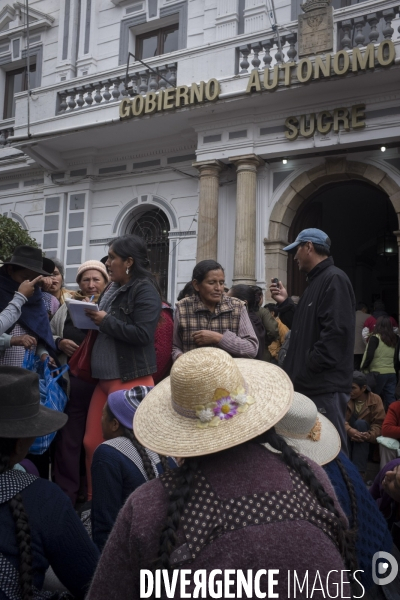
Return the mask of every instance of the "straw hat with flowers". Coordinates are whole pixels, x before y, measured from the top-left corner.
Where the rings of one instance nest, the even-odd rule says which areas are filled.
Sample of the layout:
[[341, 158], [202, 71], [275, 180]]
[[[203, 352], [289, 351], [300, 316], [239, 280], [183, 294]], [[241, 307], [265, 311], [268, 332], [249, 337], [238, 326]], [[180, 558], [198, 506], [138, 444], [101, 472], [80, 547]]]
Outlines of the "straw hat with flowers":
[[238, 445], [259, 435], [274, 426], [290, 408], [293, 397], [293, 386], [285, 372], [278, 367], [262, 361], [248, 359], [236, 360], [222, 350], [210, 347], [203, 347], [184, 354], [173, 365], [170, 376], [161, 382], [143, 399], [136, 412], [134, 420], [134, 432], [138, 440], [146, 447], [160, 454], [183, 457], [199, 456], [216, 452]]

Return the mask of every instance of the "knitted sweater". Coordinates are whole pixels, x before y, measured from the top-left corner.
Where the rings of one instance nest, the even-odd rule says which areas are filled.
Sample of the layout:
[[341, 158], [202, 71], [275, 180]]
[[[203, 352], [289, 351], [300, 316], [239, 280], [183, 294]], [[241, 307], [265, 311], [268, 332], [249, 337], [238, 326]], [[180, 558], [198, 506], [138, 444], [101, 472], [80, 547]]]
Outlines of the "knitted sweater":
[[[356, 548], [359, 567], [365, 573], [359, 573], [358, 578], [367, 590], [373, 586], [372, 573], [372, 558], [375, 552], [382, 551], [390, 552], [393, 544], [391, 535], [388, 529], [384, 518], [366, 487], [357, 469], [344, 453], [340, 452], [338, 457], [342, 463], [355, 489], [357, 509], [357, 531]], [[351, 501], [347, 487], [337, 463], [335, 459], [323, 467], [327, 474], [334, 488], [341, 506], [348, 517], [350, 527], [354, 526]]]
[[[205, 546], [197, 557], [183, 568], [192, 570], [205, 569], [209, 572], [214, 569], [241, 569], [246, 573], [249, 568], [255, 573], [258, 569], [279, 569], [278, 584], [274, 589], [281, 598], [288, 598], [287, 583], [289, 570], [295, 570], [302, 581], [307, 570], [310, 581], [314, 581], [317, 569], [324, 582], [329, 571], [334, 582], [340, 582], [340, 571], [346, 568], [334, 543], [319, 527], [306, 520], [296, 518], [290, 519], [288, 515], [283, 519], [228, 531]], [[169, 493], [158, 478], [141, 486], [130, 496], [119, 514], [115, 525], [105, 546], [88, 595], [87, 600], [135, 600], [140, 598], [140, 569], [151, 569], [158, 552], [160, 535], [166, 520]], [[253, 494], [280, 493], [284, 494], [295, 489], [287, 467], [278, 455], [257, 444], [250, 443], [201, 458], [199, 463], [202, 472], [211, 486], [219, 502], [233, 498], [240, 500], [253, 499]], [[333, 489], [324, 471], [313, 462], [309, 461], [313, 470], [328, 493], [336, 499]], [[177, 547], [185, 542], [183, 530], [179, 528]], [[320, 591], [314, 591], [313, 598], [319, 600], [327, 596]], [[261, 578], [260, 587], [262, 592], [267, 592], [266, 578]], [[174, 597], [181, 598], [178, 587]], [[191, 585], [186, 588], [188, 592], [194, 591]], [[344, 516], [337, 502], [338, 511]], [[344, 590], [350, 589], [345, 582]]]
[[[46, 570], [51, 565], [56, 575], [64, 586], [68, 588], [77, 599], [83, 599], [97, 563], [99, 554], [97, 549], [88, 536], [69, 499], [58, 486], [46, 480], [39, 478], [21, 492], [25, 510], [28, 515], [32, 538], [33, 564], [34, 575], [33, 580], [34, 584], [38, 589], [42, 588]], [[0, 551], [18, 570], [19, 566], [19, 556], [14, 523], [8, 503], [0, 504]], [[0, 590], [0, 600], [8, 600], [4, 594]]]

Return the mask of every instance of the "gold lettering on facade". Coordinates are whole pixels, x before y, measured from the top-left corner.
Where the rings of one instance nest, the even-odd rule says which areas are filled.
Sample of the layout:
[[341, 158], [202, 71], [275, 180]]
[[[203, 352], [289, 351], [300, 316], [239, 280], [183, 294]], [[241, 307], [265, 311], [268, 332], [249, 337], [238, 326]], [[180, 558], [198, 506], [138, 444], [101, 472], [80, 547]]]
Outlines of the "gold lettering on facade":
[[342, 123], [345, 131], [349, 131], [350, 129], [348, 115], [349, 117], [349, 112], [347, 108], [338, 108], [334, 110], [333, 123], [333, 129], [336, 134], [339, 130], [339, 123]]
[[301, 115], [300, 120], [300, 133], [303, 137], [308, 138], [313, 136], [315, 132], [315, 113], [311, 113], [309, 116], [309, 120], [307, 124], [307, 120], [306, 115]]
[[119, 115], [121, 119], [124, 119], [132, 117], [131, 112], [131, 100], [126, 98], [121, 101], [119, 108]]
[[164, 90], [164, 95], [163, 110], [168, 110], [174, 108], [175, 108], [176, 93], [176, 89], [174, 88], [166, 88], [168, 89]]
[[201, 81], [199, 85], [199, 87], [196, 83], [192, 83], [191, 87], [190, 88], [190, 104], [200, 103], [204, 102], [205, 98], [204, 96], [205, 88], [205, 82]]
[[321, 77], [321, 73], [325, 77], [330, 77], [331, 73], [331, 54], [329, 53], [324, 56], [325, 62], [321, 56], [316, 56], [314, 66], [314, 79], [318, 79]]
[[131, 101], [132, 103], [131, 109], [133, 117], [134, 116], [140, 116], [144, 111], [145, 105], [145, 101], [144, 96], [140, 95], [135, 96], [133, 100]]
[[154, 92], [149, 92], [145, 97], [145, 111], [144, 109], [145, 114], [150, 114], [154, 113], [157, 109], [157, 94]]
[[390, 40], [385, 40], [378, 46], [377, 59], [381, 66], [390, 66], [394, 61], [396, 56], [394, 43]]
[[317, 116], [317, 130], [323, 135], [325, 135], [329, 133], [332, 127], [333, 122], [332, 120], [332, 116], [330, 112], [331, 111], [321, 111]]
[[311, 62], [309, 58], [304, 58], [298, 63], [297, 72], [297, 78], [300, 83], [306, 83], [312, 79], [313, 73], [313, 67]]
[[[293, 81], [304, 84], [322, 77], [328, 78], [334, 75], [342, 76], [347, 74], [350, 70], [354, 73], [361, 70], [374, 69], [376, 64], [385, 67], [392, 65], [395, 60], [396, 56], [394, 43], [390, 40], [384, 40], [379, 45], [369, 44], [364, 50], [357, 47], [353, 48], [351, 59], [349, 51], [341, 50], [334, 54], [329, 53], [324, 56], [315, 56], [314, 60], [307, 58], [300, 60], [298, 64], [292, 62], [274, 65], [273, 69], [265, 68], [263, 72], [256, 69], [251, 71], [247, 86], [246, 93], [250, 93], [276, 90], [279, 85], [289, 87]], [[151, 114], [157, 111], [169, 110], [207, 101], [213, 101], [218, 99], [221, 91], [220, 84], [214, 77], [207, 82], [202, 81], [198, 84], [194, 83], [189, 87], [185, 85], [149, 93], [145, 96], [139, 95], [132, 99], [124, 98], [121, 102], [119, 108], [120, 119], [126, 119], [146, 114]], [[362, 127], [363, 118], [360, 112], [353, 128]], [[337, 123], [343, 123], [343, 115], [337, 114]], [[318, 129], [318, 115], [316, 121]]]
[[350, 65], [350, 59], [349, 55], [346, 50], [341, 50], [334, 55], [333, 64], [333, 69], [335, 74], [340, 76], [346, 74], [349, 69]]
[[291, 73], [290, 71], [291, 67], [295, 67], [297, 63], [291, 62], [287, 62], [289, 63], [284, 63], [280, 65], [280, 69], [284, 71], [284, 85], [286, 86], [290, 86], [291, 84]]
[[285, 125], [288, 129], [285, 133], [285, 137], [289, 140], [291, 141], [296, 140], [299, 134], [298, 125], [298, 120], [296, 117], [292, 116], [288, 117], [285, 121]]
[[188, 86], [184, 85], [176, 87], [176, 107], [185, 106], [189, 104], [190, 103], [189, 96], [189, 90]]
[[220, 93], [220, 85], [217, 79], [211, 79], [206, 83], [205, 88], [205, 98], [209, 101], [213, 101], [217, 99]]
[[365, 104], [360, 104], [352, 106], [351, 111], [351, 126], [353, 129], [357, 129], [364, 128], [365, 126]]
[[343, 107], [337, 108], [332, 111], [324, 110], [317, 114], [313, 113], [308, 115], [304, 114], [299, 117], [293, 116], [288, 117], [285, 121], [285, 125], [286, 129], [285, 134], [286, 139], [291, 141], [296, 140], [299, 135], [308, 138], [312, 137], [317, 130], [321, 135], [326, 135], [333, 129], [336, 134], [341, 129], [348, 131], [351, 129], [359, 129], [365, 127], [365, 104], [353, 105], [350, 109]]
[[275, 64], [273, 71], [273, 79], [271, 83], [269, 79], [270, 69], [267, 69], [269, 68], [264, 69], [264, 81], [263, 83], [264, 89], [271, 91], [275, 90], [277, 88], [279, 81], [279, 66]]
[[374, 44], [370, 43], [372, 44], [368, 44], [363, 55], [358, 47], [353, 48], [352, 65], [352, 71], [356, 72], [359, 70], [366, 70], [367, 68], [374, 69], [375, 61]]
[[260, 92], [261, 90], [261, 85], [259, 73], [257, 69], [253, 69], [250, 74], [250, 76], [248, 84], [246, 89], [246, 93], [256, 92]]

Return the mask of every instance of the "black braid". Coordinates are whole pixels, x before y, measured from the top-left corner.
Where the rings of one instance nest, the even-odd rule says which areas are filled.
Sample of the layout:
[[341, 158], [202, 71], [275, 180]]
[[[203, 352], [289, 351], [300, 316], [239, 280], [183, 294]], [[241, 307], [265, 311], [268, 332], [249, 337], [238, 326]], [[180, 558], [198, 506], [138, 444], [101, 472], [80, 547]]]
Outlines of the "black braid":
[[341, 460], [337, 457], [335, 460], [341, 472], [343, 478], [345, 482], [348, 493], [350, 497], [353, 523], [352, 527], [350, 530], [355, 537], [355, 542], [357, 537], [358, 531], [358, 509], [357, 500], [353, 483], [350, 478]]
[[340, 514], [336, 508], [333, 500], [323, 487], [306, 461], [290, 446], [286, 442], [283, 437], [276, 433], [275, 429], [271, 428], [253, 441], [264, 444], [268, 443], [274, 448], [282, 453], [282, 457], [286, 465], [290, 466], [298, 474], [309, 489], [316, 497], [320, 505], [333, 513], [336, 518], [336, 531], [339, 550], [347, 569], [351, 570], [349, 578], [354, 594], [358, 593], [357, 583], [353, 580], [352, 575], [358, 568], [358, 563], [356, 553], [354, 535], [345, 527]]
[[[16, 529], [16, 535], [19, 549], [20, 563], [19, 574], [20, 572], [21, 600], [31, 600], [33, 597], [33, 582], [31, 538], [28, 518], [24, 508], [21, 494], [18, 493], [8, 502], [11, 510]], [[18, 439], [4, 438], [0, 438], [0, 474], [10, 469], [10, 456], [14, 451]]]
[[167, 457], [162, 455], [159, 455], [161, 463], [163, 467], [164, 472], [167, 472], [170, 468], [169, 464], [168, 463]]
[[170, 557], [175, 547], [177, 540], [177, 533], [184, 508], [191, 495], [193, 481], [199, 464], [198, 459], [192, 458], [186, 458], [183, 465], [174, 473], [178, 474], [176, 487], [170, 496], [166, 521], [161, 533], [159, 547], [158, 556], [153, 567], [154, 571], [158, 569], [171, 569], [170, 561]]
[[8, 503], [12, 511], [12, 515], [15, 523], [20, 559], [20, 576], [21, 596], [22, 600], [29, 600], [33, 599], [32, 578], [33, 573], [32, 568], [32, 560], [31, 537], [27, 514], [24, 509], [22, 497], [18, 492]]

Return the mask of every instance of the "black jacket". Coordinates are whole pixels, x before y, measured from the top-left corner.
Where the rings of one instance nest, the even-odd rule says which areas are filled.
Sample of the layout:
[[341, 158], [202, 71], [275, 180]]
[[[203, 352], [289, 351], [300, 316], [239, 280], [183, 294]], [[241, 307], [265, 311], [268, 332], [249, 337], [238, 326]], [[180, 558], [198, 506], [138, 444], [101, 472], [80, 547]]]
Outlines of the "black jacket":
[[[346, 274], [335, 266], [331, 257], [318, 264], [308, 275], [308, 285], [297, 306], [293, 305], [294, 314], [289, 347], [283, 366], [293, 383], [295, 390], [309, 396], [334, 392], [342, 392], [349, 393], [351, 389], [353, 370], [353, 358], [355, 330], [355, 298], [351, 283]], [[290, 298], [280, 306], [293, 304]]]
[[157, 365], [154, 344], [154, 336], [161, 312], [161, 299], [155, 287], [149, 279], [137, 278], [122, 286], [114, 298], [109, 312], [99, 326], [100, 331], [114, 338], [115, 346], [118, 358], [121, 381], [127, 381], [151, 374], [157, 371]]

